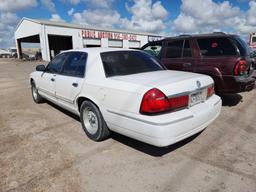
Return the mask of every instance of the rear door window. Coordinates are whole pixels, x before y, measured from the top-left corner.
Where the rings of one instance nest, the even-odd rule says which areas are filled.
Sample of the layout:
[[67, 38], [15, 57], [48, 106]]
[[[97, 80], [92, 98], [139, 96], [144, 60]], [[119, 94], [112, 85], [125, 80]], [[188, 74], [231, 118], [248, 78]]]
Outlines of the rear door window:
[[189, 42], [189, 40], [184, 40], [184, 44], [183, 49], [182, 57], [192, 57], [192, 52]]
[[61, 73], [63, 75], [78, 77], [84, 77], [85, 67], [87, 56], [87, 54], [82, 52], [69, 52]]
[[237, 55], [236, 49], [235, 47], [228, 38], [222, 37], [218, 37], [214, 38], [205, 38], [199, 39], [197, 40], [200, 50], [202, 56], [232, 56]]
[[156, 71], [160, 70], [164, 70], [160, 63], [152, 56], [144, 52], [140, 51], [116, 51], [112, 52], [105, 52], [100, 54], [101, 56], [102, 62], [104, 67], [105, 73], [107, 77], [123, 75], [127, 75], [146, 72]]

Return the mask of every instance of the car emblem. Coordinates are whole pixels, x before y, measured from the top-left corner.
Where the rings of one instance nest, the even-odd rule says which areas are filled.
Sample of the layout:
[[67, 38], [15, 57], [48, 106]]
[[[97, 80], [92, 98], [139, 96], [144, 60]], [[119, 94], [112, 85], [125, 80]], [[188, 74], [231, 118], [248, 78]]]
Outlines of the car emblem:
[[200, 81], [196, 81], [197, 87], [200, 88], [201, 86], [201, 85]]

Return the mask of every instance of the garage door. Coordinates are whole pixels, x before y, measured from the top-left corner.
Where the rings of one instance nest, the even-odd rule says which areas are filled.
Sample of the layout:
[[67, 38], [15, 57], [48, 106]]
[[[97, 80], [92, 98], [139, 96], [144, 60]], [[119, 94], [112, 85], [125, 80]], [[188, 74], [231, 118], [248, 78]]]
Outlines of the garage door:
[[140, 45], [140, 41], [129, 41], [129, 48], [140, 48], [141, 46]]
[[108, 46], [111, 47], [122, 48], [123, 46], [123, 41], [121, 40], [109, 40], [108, 42]]
[[84, 47], [87, 47], [88, 44], [90, 47], [90, 45], [101, 46], [101, 39], [93, 39], [85, 38], [83, 41]]

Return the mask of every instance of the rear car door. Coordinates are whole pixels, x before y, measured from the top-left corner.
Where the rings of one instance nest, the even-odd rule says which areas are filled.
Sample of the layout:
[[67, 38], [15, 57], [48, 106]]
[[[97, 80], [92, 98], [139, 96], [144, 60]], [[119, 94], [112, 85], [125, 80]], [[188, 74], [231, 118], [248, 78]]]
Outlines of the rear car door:
[[55, 101], [56, 100], [55, 95], [55, 89], [57, 77], [57, 74], [59, 74], [64, 63], [66, 58], [66, 54], [64, 53], [62, 53], [54, 58], [47, 66], [46, 69], [39, 78], [38, 83], [38, 87], [40, 94], [50, 99]]
[[85, 69], [87, 57], [87, 53], [81, 52], [68, 52], [67, 54], [67, 58], [64, 64], [61, 72], [58, 76], [58, 80], [56, 82], [56, 96], [57, 100], [62, 106], [67, 108], [71, 110], [75, 110], [75, 101], [76, 97], [79, 93], [81, 90], [82, 85], [85, 74]]
[[161, 61], [167, 68], [173, 70], [190, 71], [190, 72], [194, 71], [194, 60], [192, 56], [192, 52], [190, 44], [190, 42], [188, 39], [182, 40], [184, 39], [181, 39], [177, 40], [173, 40], [167, 41], [164, 49], [163, 50], [163, 55]]

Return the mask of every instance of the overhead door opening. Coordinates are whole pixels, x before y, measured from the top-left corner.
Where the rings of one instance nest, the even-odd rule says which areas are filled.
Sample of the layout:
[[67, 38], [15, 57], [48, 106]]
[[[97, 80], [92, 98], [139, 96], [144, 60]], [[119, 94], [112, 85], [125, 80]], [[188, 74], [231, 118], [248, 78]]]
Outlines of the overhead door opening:
[[14, 54], [14, 57], [20, 56], [18, 57], [21, 59], [25, 59], [30, 60], [39, 59], [43, 58], [41, 56], [40, 44], [40, 40], [39, 35], [33, 35], [35, 36], [30, 36], [18, 39], [17, 40], [17, 53], [12, 53], [18, 55], [16, 56]]
[[49, 44], [50, 56], [51, 60], [58, 54], [62, 51], [66, 50], [73, 49], [72, 36], [66, 36], [52, 35], [48, 35]]

